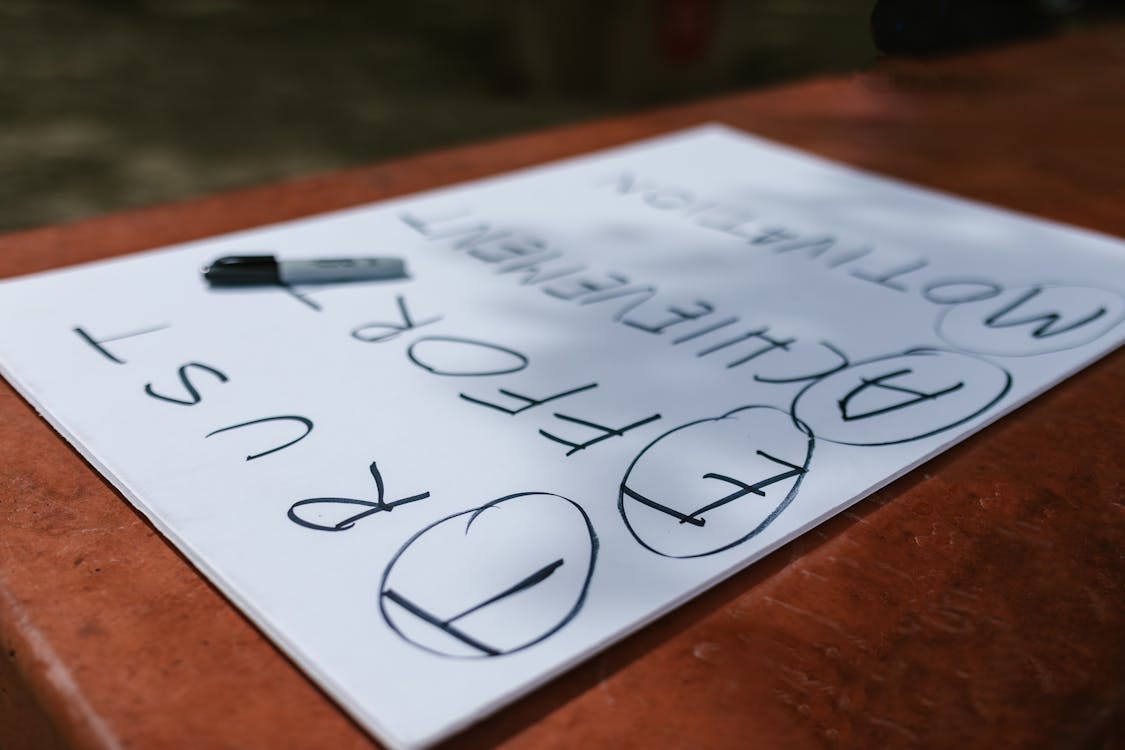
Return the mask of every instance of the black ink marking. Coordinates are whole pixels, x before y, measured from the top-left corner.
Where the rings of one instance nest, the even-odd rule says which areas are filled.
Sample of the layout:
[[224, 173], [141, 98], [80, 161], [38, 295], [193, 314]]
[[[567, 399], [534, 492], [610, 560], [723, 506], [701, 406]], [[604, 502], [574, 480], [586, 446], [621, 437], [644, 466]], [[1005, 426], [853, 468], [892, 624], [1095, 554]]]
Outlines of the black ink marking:
[[[769, 327], [764, 327], [744, 332], [735, 337], [703, 349], [696, 353], [696, 357], [702, 358], [728, 347], [752, 339], [759, 338], [772, 343], [774, 340], [764, 336]], [[758, 353], [763, 353], [771, 348], [775, 348], [779, 345], [783, 348], [785, 348], [796, 339], [792, 339], [781, 344], [771, 346]], [[728, 367], [732, 367], [741, 362], [741, 360], [734, 364], [729, 364]], [[758, 356], [756, 354], [749, 357]]]
[[[537, 238], [525, 238], [494, 243], [494, 247], [482, 246], [475, 246], [467, 252], [470, 256], [488, 263], [498, 263], [515, 258], [524, 258], [543, 251], [546, 246], [546, 242]], [[505, 232], [501, 234], [507, 235], [511, 233]]]
[[874, 283], [893, 290], [903, 292], [907, 291], [907, 287], [900, 283], [893, 281], [893, 279], [915, 272], [929, 265], [929, 261], [922, 259], [890, 270], [881, 274], [873, 274], [860, 270], [851, 270], [851, 275], [856, 278]]
[[[353, 527], [355, 523], [374, 514], [393, 511], [397, 507], [419, 501], [430, 497], [430, 492], [426, 492], [410, 496], [392, 502], [372, 502], [352, 498], [330, 497], [321, 497], [304, 499], [296, 502], [291, 506], [287, 514], [290, 520], [297, 524], [310, 529], [321, 531], [344, 531]], [[367, 508], [330, 526], [316, 523], [303, 519], [296, 513], [296, 509], [305, 506], [323, 504], [353, 505]]]
[[769, 477], [753, 484], [747, 484], [737, 479], [720, 474], [710, 472], [703, 475], [703, 479], [717, 479], [738, 486], [738, 490], [687, 514], [659, 503], [622, 484], [620, 489], [625, 495], [646, 505], [676, 518], [681, 525], [685, 523], [700, 527], [706, 525], [706, 520], [699, 517], [706, 513], [750, 494], [766, 497], [763, 488], [772, 484], [805, 474], [808, 469], [804, 466], [798, 466], [773, 456], [761, 450], [756, 450], [757, 454], [791, 469]]
[[430, 233], [427, 238], [436, 241], [445, 240], [460, 237], [457, 241], [451, 244], [454, 250], [458, 250], [473, 246], [476, 242], [486, 240], [494, 228], [487, 222], [446, 229], [439, 233]]
[[[764, 497], [766, 493], [757, 485], [749, 485], [735, 478], [713, 472], [703, 473], [702, 479], [715, 479], [739, 486], [739, 490], [695, 511], [685, 518], [696, 518], [706, 512], [749, 494], [753, 494]], [[761, 485], [774, 482], [792, 475], [791, 473], [774, 479], [766, 480]], [[757, 455], [769, 456], [760, 450], [756, 450]]]
[[470, 614], [525, 590], [529, 589], [547, 579], [560, 567], [564, 564], [564, 559], [560, 558], [544, 566], [535, 572], [497, 594], [471, 607], [444, 621], [447, 625]]
[[[904, 368], [872, 378], [861, 378], [861, 383], [853, 389], [837, 402], [841, 417], [845, 422], [873, 417], [909, 407], [925, 401], [934, 400], [964, 387], [964, 382], [960, 381], [946, 388], [933, 392], [929, 392], [888, 384], [884, 382], [910, 374], [914, 371], [909, 368]], [[883, 389], [894, 392], [906, 394], [913, 397], [884, 407], [863, 412], [850, 412], [848, 408], [851, 400], [871, 387]]]
[[780, 339], [775, 339], [766, 335], [767, 327], [758, 332], [755, 337], [765, 342], [764, 346], [745, 356], [731, 362], [726, 365], [728, 369], [740, 366], [750, 361], [771, 351], [779, 349], [788, 352], [790, 345], [796, 342], [796, 338]]
[[874, 248], [866, 247], [863, 248], [859, 248], [852, 252], [825, 262], [825, 266], [830, 269], [834, 269], [870, 254]]
[[[564, 497], [549, 493], [523, 492], [502, 497], [479, 507], [457, 513], [437, 521], [413, 535], [394, 556], [388, 564], [380, 586], [379, 607], [385, 621], [396, 634], [416, 646], [431, 653], [452, 658], [491, 658], [517, 652], [542, 642], [568, 624], [583, 607], [596, 564], [599, 542], [588, 515], [578, 504]], [[525, 633], [528, 639], [514, 646], [502, 648], [486, 643], [477, 635], [469, 633], [455, 624], [460, 620], [546, 582], [572, 560], [573, 539], [560, 538], [560, 547], [569, 552], [545, 564], [494, 594], [484, 596], [479, 602], [448, 616], [437, 615], [432, 611], [434, 604], [423, 607], [392, 585], [391, 577], [396, 565], [420, 538], [450, 523], [457, 523], [459, 519], [466, 519], [463, 534], [457, 529], [454, 533], [468, 544], [472, 543], [473, 525], [484, 512], [494, 510], [508, 502], [531, 497], [552, 498], [566, 503], [579, 514], [581, 535], [588, 540], [589, 561], [580, 580], [576, 581], [576, 594], [571, 605], [569, 597], [561, 605], [558, 620], [545, 630]], [[407, 635], [388, 609], [387, 600], [428, 625], [460, 642], [477, 653], [468, 655], [450, 652]], [[503, 541], [498, 545], [494, 543], [478, 550], [468, 548], [465, 554], [492, 556], [506, 554]], [[552, 526], [551, 541], [556, 538], [556, 529]], [[512, 539], [512, 544], [519, 546], [519, 540]]]
[[498, 267], [496, 271], [498, 275], [526, 270], [531, 270], [530, 278], [534, 278], [534, 274], [538, 273], [543, 263], [558, 259], [563, 255], [558, 251], [547, 251], [535, 256], [530, 256], [527, 258], [506, 263]]
[[1090, 323], [1104, 316], [1108, 311], [1104, 306], [1100, 306], [1092, 313], [1084, 318], [1076, 320], [1066, 325], [1057, 326], [1062, 316], [1056, 312], [1032, 313], [1025, 318], [1004, 320], [1001, 319], [1043, 292], [1042, 286], [1035, 286], [1015, 301], [999, 310], [984, 321], [987, 326], [994, 328], [1002, 328], [1019, 326], [1037, 323], [1043, 323], [1032, 332], [1032, 336], [1037, 339], [1041, 339], [1065, 333]]
[[[1028, 357], [1069, 350], [1089, 344], [1120, 324], [1125, 318], [1125, 300], [1119, 292], [1097, 287], [1042, 283], [1009, 290], [1006, 299], [991, 300], [992, 295], [966, 299], [951, 299], [937, 321], [934, 332], [959, 350], [1008, 357]], [[943, 295], [937, 301], [947, 301]]]
[[570, 446], [571, 450], [566, 453], [567, 457], [612, 437], [621, 437], [628, 431], [660, 419], [661, 414], [655, 414], [623, 427], [615, 428], [602, 425], [589, 421], [561, 414], [555, 413], [555, 417], [561, 420], [591, 428], [602, 433], [601, 435], [583, 443], [575, 443], [540, 429], [538, 433], [551, 440], [564, 445]]
[[672, 345], [677, 345], [698, 338], [735, 323], [739, 321], [739, 317], [730, 317], [688, 334], [679, 337], [672, 340]]
[[[382, 343], [393, 340], [405, 332], [441, 321], [443, 316], [437, 316], [421, 321], [415, 321], [407, 309], [405, 298], [399, 294], [396, 299], [401, 319], [401, 323], [367, 323], [352, 330], [351, 336], [366, 343]], [[372, 336], [368, 336], [368, 332], [373, 330], [385, 332]]]
[[725, 348], [749, 339], [753, 338], [766, 329], [760, 329], [760, 331], [755, 331], [745, 332], [737, 336], [706, 348], [697, 352], [695, 356], [701, 358]]
[[585, 271], [587, 267], [586, 265], [574, 265], [551, 273], [526, 277], [520, 281], [521, 285], [537, 285]]
[[[1003, 292], [1003, 288], [1000, 284], [986, 280], [970, 279], [952, 279], [928, 283], [922, 290], [923, 297], [934, 304], [947, 305], [954, 305], [982, 301], [996, 296]], [[961, 293], [966, 296], [938, 295], [937, 291], [951, 287], [980, 287], [974, 292], [966, 291]]]
[[798, 250], [802, 250], [806, 251], [807, 257], [811, 259], [818, 258], [835, 246], [836, 240], [833, 236], [825, 236], [821, 237], [807, 238], [791, 242], [786, 243], [774, 248], [774, 252], [779, 254], [784, 253], [789, 253]]
[[487, 256], [474, 255], [473, 251], [479, 249], [484, 245], [488, 243], [494, 243], [511, 236], [511, 232], [507, 230], [498, 230], [490, 233], [486, 232], [483, 234], [475, 234], [458, 240], [452, 243], [452, 248], [458, 250], [468, 250], [468, 254], [488, 262]]
[[694, 221], [698, 226], [718, 231], [740, 240], [751, 240], [750, 235], [741, 228], [754, 221], [755, 215], [748, 211], [724, 207], [718, 207], [713, 204], [709, 208], [718, 208], [717, 211], [698, 218]]
[[288, 294], [313, 310], [318, 312], [323, 310], [321, 305], [315, 301], [288, 284], [281, 284], [280, 287]]
[[[664, 557], [684, 559], [714, 555], [746, 542], [771, 524], [795, 498], [811, 464], [815, 440], [812, 433], [806, 425], [780, 409], [768, 406], [745, 406], [728, 412], [720, 417], [694, 421], [665, 432], [646, 446], [632, 461], [619, 486], [618, 509], [627, 528], [635, 540], [645, 548]], [[737, 489], [711, 502], [704, 498], [715, 496], [705, 488], [701, 506], [694, 511], [686, 512], [646, 495], [645, 492], [664, 491], [665, 481], [655, 484], [651, 476], [645, 481], [648, 466], [659, 466], [657, 477], [665, 477], [670, 462], [676, 463], [685, 447], [692, 453], [698, 453], [699, 429], [707, 439], [775, 440], [782, 436], [768, 418], [782, 425], [793, 424], [801, 434], [805, 455], [802, 463], [792, 463], [758, 447], [754, 453], [784, 468], [755, 482], [747, 482], [717, 471], [708, 471], [692, 476], [733, 484]], [[760, 520], [751, 528], [738, 528], [742, 522], [737, 511], [709, 525], [703, 515], [717, 511], [746, 496], [766, 497], [765, 488], [785, 481], [793, 481], [784, 496], [764, 517], [752, 515]], [[677, 523], [671, 528], [656, 521], [659, 516], [643, 515], [631, 519], [626, 500], [631, 500], [667, 516]], [[683, 506], [689, 489], [669, 489], [674, 502]], [[693, 531], [673, 532], [679, 526], [692, 527]], [[636, 488], [647, 484], [650, 488], [643, 492]], [[755, 420], [761, 414], [768, 421]], [[748, 425], [761, 427], [752, 430]]]
[[106, 343], [132, 337], [146, 334], [165, 329], [171, 326], [167, 324], [162, 325], [100, 339], [94, 339], [83, 327], [74, 327], [72, 330], [89, 345], [105, 357], [111, 361], [118, 364], [126, 364], [126, 361], [115, 355], [102, 345]]
[[550, 271], [545, 270], [547, 265], [561, 258], [563, 254], [559, 251], [551, 250], [502, 264], [497, 267], [496, 272], [499, 275], [514, 273], [522, 273], [523, 277], [519, 279], [520, 286], [528, 286], [541, 284], [554, 279], [560, 278], [583, 271], [587, 266], [581, 264], [577, 264]]
[[600, 185], [614, 185], [616, 192], [625, 195], [644, 191], [652, 189], [653, 185], [652, 181], [638, 182], [636, 178], [632, 173], [625, 172], [614, 178], [608, 179], [597, 184]]
[[[875, 446], [900, 444], [927, 438], [963, 424], [985, 413], [1003, 399], [1012, 387], [1012, 376], [1008, 371], [988, 360], [961, 352], [918, 347], [899, 354], [878, 357], [855, 363], [806, 385], [796, 396], [790, 408], [791, 415], [797, 423], [802, 409], [807, 409], [806, 418], [815, 423], [818, 439], [846, 445]], [[949, 372], [957, 367], [962, 380], [935, 394], [928, 394], [924, 391], [889, 385], [881, 381], [921, 369], [942, 373]], [[911, 420], [884, 420], [873, 427], [865, 419], [920, 403], [936, 403], [936, 396], [962, 390], [970, 399], [953, 395], [954, 404], [944, 403], [945, 410], [931, 410], [921, 422], [913, 425]], [[903, 402], [862, 414], [850, 413], [845, 402], [868, 388], [878, 388], [914, 396]], [[834, 423], [827, 415], [831, 413], [831, 404], [835, 404], [841, 413]], [[834, 396], [846, 388], [848, 392], [842, 399]], [[857, 422], [864, 426], [858, 431], [849, 427]], [[869, 371], [876, 373], [876, 377], [863, 377]], [[931, 359], [943, 360], [935, 365], [930, 363]], [[918, 434], [908, 434], [911, 429], [919, 430]], [[967, 363], [959, 366], [957, 360]]]
[[766, 227], [751, 239], [749, 244], [756, 246], [765, 246], [789, 240], [797, 240], [799, 235], [789, 230], [778, 227]]
[[468, 209], [453, 214], [429, 219], [423, 219], [409, 212], [405, 212], [399, 215], [401, 221], [429, 239], [435, 241], [467, 236], [480, 236], [488, 233], [492, 227], [486, 223], [471, 224], [451, 227], [444, 227], [438, 231], [433, 225], [439, 223], [446, 223], [472, 214]]
[[189, 399], [180, 399], [158, 393], [154, 390], [151, 383], [145, 385], [144, 390], [149, 396], [172, 403], [190, 406], [197, 404], [203, 399], [188, 376], [189, 369], [198, 369], [208, 373], [223, 383], [228, 382], [228, 376], [219, 370], [201, 363], [191, 362], [178, 368], [178, 376], [181, 383], [189, 395]]
[[820, 344], [839, 358], [840, 362], [825, 370], [799, 376], [784, 378], [767, 378], [755, 373], [753, 379], [758, 382], [773, 384], [783, 384], [823, 378], [848, 367], [850, 363], [848, 357], [839, 349], [830, 343], [822, 340]]
[[245, 461], [250, 461], [282, 450], [293, 445], [306, 437], [313, 429], [314, 423], [305, 417], [296, 415], [286, 415], [268, 417], [249, 421], [218, 429], [207, 434], [205, 438], [228, 431], [266, 422], [288, 420], [297, 421], [305, 427], [305, 431], [297, 437], [284, 444], [265, 451], [247, 456]]
[[696, 310], [689, 310], [676, 306], [668, 306], [667, 311], [672, 317], [665, 317], [654, 323], [647, 323], [632, 319], [622, 319], [623, 324], [648, 333], [661, 334], [667, 329], [675, 325], [700, 318], [711, 314], [714, 310], [714, 304], [701, 300], [695, 300]]
[[[418, 339], [410, 345], [407, 351], [407, 355], [411, 362], [425, 370], [437, 375], [456, 377], [478, 377], [508, 374], [520, 371], [526, 368], [529, 363], [529, 358], [521, 353], [499, 345], [465, 338], [442, 336], [426, 336]], [[431, 364], [420, 359], [416, 351], [417, 347], [424, 343], [430, 343], [459, 344], [480, 347], [508, 355], [517, 360], [517, 364], [504, 368], [477, 371], [441, 369], [438, 365]]]
[[611, 319], [619, 323], [624, 316], [639, 306], [650, 300], [656, 293], [656, 288], [650, 285], [635, 287], [630, 287], [592, 294], [579, 301], [580, 305], [598, 304], [610, 300], [637, 294], [642, 296], [638, 299], [631, 301], [615, 312]]
[[700, 508], [682, 519], [680, 523], [691, 522], [691, 519], [704, 520], [697, 518], [703, 514], [750, 494], [754, 494], [763, 497], [767, 495], [762, 489], [777, 482], [804, 475], [808, 471], [806, 467], [796, 465], [775, 457], [759, 449], [755, 453], [790, 469], [752, 484], [748, 484], [728, 476], [710, 472], [703, 475], [704, 479], [711, 478], [737, 485], [740, 489]]
[[488, 656], [500, 656], [502, 652], [481, 642], [423, 609], [390, 588], [383, 590], [383, 596], [389, 599], [419, 618], [451, 636]]
[[692, 525], [701, 527], [705, 525], [705, 520], [692, 517], [677, 510], [664, 505], [642, 495], [624, 484], [621, 484], [620, 489], [626, 496], [654, 509], [667, 514], [677, 519], [682, 523], [688, 523]]
[[470, 396], [464, 393], [459, 394], [460, 398], [479, 405], [495, 409], [513, 416], [535, 407], [582, 392], [598, 387], [596, 382], [541, 398], [536, 398], [516, 393], [506, 389], [497, 389], [500, 394], [525, 403], [519, 408], [512, 409], [490, 402]]
[[428, 237], [432, 236], [430, 229], [432, 224], [446, 222], [466, 217], [472, 213], [469, 209], [462, 209], [449, 214], [427, 218], [420, 217], [410, 212], [404, 212], [399, 215], [399, 219], [408, 226], [409, 226], [420, 234]]
[[628, 278], [623, 274], [611, 272], [607, 272], [604, 279], [596, 277], [585, 276], [570, 280], [570, 286], [556, 285], [543, 287], [543, 292], [555, 298], [569, 301], [588, 294], [600, 292], [621, 287], [628, 283]]
[[[368, 466], [376, 485], [377, 499], [373, 502], [351, 498], [329, 497], [308, 498], [295, 502], [288, 511], [287, 516], [294, 523], [313, 530], [334, 532], [347, 530], [354, 527], [355, 523], [369, 516], [382, 512], [391, 512], [397, 507], [426, 499], [431, 495], [428, 491], [389, 502], [384, 501], [384, 481], [375, 461]], [[326, 503], [361, 506], [367, 509], [348, 517], [331, 526], [324, 525], [305, 520], [296, 513], [297, 508], [312, 505], [320, 505]]]

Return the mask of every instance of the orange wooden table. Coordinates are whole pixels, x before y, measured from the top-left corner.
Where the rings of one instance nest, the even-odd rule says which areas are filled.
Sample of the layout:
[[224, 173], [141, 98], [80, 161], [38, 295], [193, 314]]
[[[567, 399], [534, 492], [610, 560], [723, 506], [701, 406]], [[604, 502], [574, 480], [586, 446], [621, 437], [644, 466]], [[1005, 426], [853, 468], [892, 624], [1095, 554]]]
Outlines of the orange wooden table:
[[[1125, 354], [1119, 351], [853, 508], [449, 743], [449, 748], [688, 748], [807, 747], [1106, 748], [1125, 741]], [[0, 278], [85, 261], [408, 193], [600, 148], [706, 121], [719, 121], [866, 169], [1125, 237], [1125, 27], [942, 61], [892, 62], [854, 78], [815, 81], [435, 153], [310, 180], [0, 237]], [[376, 745], [278, 652], [5, 384], [0, 389], [0, 748], [369, 748]]]

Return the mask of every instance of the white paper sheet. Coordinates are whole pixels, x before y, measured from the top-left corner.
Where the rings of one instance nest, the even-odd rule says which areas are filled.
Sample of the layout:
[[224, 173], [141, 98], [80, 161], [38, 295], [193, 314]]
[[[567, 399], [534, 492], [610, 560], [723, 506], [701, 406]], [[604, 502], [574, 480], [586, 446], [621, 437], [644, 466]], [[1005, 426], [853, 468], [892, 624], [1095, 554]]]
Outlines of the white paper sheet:
[[[1125, 337], [1125, 243], [868, 175], [719, 127], [706, 127], [504, 177], [0, 284], [0, 362], [5, 376], [188, 557], [363, 725], [397, 749], [427, 746], [465, 726], [769, 552], [1118, 346]], [[398, 254], [406, 259], [410, 279], [292, 289], [209, 289], [198, 270], [217, 256], [253, 252], [296, 258]]]

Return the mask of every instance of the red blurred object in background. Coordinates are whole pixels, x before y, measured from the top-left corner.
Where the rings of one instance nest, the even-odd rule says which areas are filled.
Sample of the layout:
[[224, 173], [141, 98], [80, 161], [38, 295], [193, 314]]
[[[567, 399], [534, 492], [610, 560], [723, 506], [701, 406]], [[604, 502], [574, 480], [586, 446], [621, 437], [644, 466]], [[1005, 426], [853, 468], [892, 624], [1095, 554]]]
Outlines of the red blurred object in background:
[[718, 0], [659, 0], [657, 7], [656, 28], [661, 55], [667, 61], [683, 64], [695, 62], [703, 58], [714, 40], [718, 13]]

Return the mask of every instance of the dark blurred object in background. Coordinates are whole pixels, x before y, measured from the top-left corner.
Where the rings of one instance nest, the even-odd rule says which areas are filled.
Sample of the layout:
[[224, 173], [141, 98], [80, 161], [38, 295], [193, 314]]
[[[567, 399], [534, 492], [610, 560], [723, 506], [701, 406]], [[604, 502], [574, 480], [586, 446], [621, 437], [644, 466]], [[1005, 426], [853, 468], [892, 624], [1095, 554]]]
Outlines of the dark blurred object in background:
[[511, 47], [511, 68], [516, 80], [536, 96], [567, 94], [628, 105], [649, 105], [814, 74], [853, 71], [871, 66], [876, 55], [867, 28], [873, 0], [604, 0], [506, 0], [502, 19]]
[[[885, 54], [922, 56], [945, 53], [1043, 35], [1057, 28], [1064, 17], [1079, 12], [1086, 3], [1082, 0], [877, 0], [871, 16], [871, 30], [875, 46]], [[1093, 2], [1095, 6], [1113, 4]]]
[[1038, 0], [878, 0], [871, 17], [872, 36], [877, 47], [887, 54], [925, 55], [944, 52], [1046, 33], [1051, 27], [1052, 17]]

